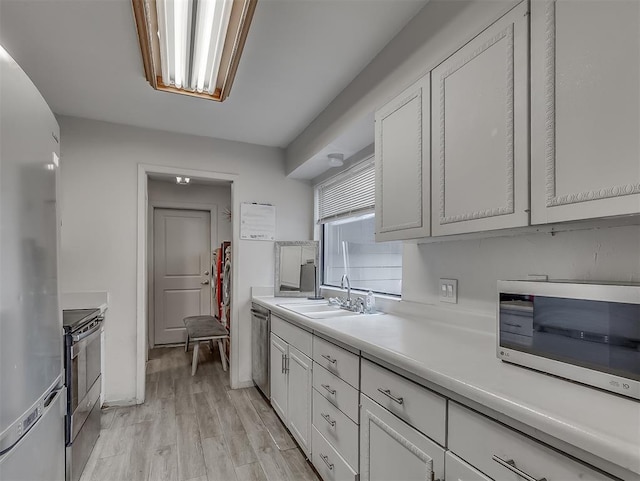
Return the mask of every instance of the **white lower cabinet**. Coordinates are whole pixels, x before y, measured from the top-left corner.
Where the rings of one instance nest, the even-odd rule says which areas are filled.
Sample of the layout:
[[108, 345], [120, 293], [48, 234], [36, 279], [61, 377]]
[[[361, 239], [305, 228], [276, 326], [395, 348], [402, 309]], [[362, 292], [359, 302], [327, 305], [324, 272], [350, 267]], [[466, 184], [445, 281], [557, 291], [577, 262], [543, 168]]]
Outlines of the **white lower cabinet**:
[[351, 420], [327, 399], [314, 389], [313, 392], [313, 426], [335, 449], [356, 472], [358, 471], [358, 450], [359, 436], [358, 425]]
[[445, 450], [416, 430], [361, 393], [360, 440], [360, 473], [362, 481], [386, 480], [405, 481], [444, 480]]
[[[540, 479], [570, 481], [609, 481], [613, 479], [565, 456], [515, 431], [457, 404], [449, 402], [448, 446], [452, 452], [495, 480], [504, 481], [519, 481], [523, 479]], [[469, 478], [473, 480], [485, 478]]]
[[445, 460], [446, 481], [492, 481], [491, 479], [456, 456], [449, 451], [446, 453]]
[[271, 332], [270, 347], [270, 383], [271, 403], [273, 408], [283, 421], [286, 422], [287, 415], [288, 389], [288, 378], [285, 368], [286, 357], [288, 352], [288, 344], [276, 335]]
[[291, 432], [305, 454], [309, 457], [311, 453], [311, 424], [312, 360], [293, 346], [291, 346], [272, 332], [271, 337], [270, 362], [271, 374], [271, 404], [276, 412]]
[[290, 431], [300, 445], [307, 456], [311, 454], [312, 394], [312, 360], [294, 347], [289, 345], [289, 351], [287, 365], [288, 383], [288, 420], [287, 425]]
[[314, 447], [312, 455], [312, 463], [324, 481], [358, 481], [358, 475], [322, 435], [314, 426], [312, 432], [313, 437], [312, 442]]

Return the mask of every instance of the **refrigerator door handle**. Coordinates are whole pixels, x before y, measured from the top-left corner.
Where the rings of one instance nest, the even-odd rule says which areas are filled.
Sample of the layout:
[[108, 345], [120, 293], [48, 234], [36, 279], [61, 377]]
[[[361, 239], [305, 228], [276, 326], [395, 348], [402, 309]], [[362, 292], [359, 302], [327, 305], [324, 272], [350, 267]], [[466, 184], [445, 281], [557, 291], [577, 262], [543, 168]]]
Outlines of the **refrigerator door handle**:
[[63, 392], [65, 388], [63, 386], [52, 391], [51, 392], [44, 402], [44, 408], [46, 408], [59, 396], [61, 392]]

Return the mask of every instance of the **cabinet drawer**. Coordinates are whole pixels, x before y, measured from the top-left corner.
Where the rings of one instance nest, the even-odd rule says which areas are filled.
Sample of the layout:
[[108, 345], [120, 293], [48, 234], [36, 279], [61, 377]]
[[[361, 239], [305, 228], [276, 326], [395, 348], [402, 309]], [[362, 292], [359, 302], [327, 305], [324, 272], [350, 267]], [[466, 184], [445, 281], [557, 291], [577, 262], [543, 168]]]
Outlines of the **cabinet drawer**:
[[315, 427], [313, 427], [312, 442], [313, 449], [312, 452], [312, 463], [324, 481], [356, 481], [358, 476], [345, 461]]
[[359, 386], [359, 356], [348, 351], [321, 338], [313, 336], [313, 359], [319, 364], [357, 389]]
[[[472, 465], [496, 480], [515, 481], [523, 478], [522, 474], [525, 473], [535, 479], [545, 478], [549, 480], [576, 481], [603, 481], [612, 479], [589, 468], [517, 432], [468, 409], [454, 403], [450, 403], [449, 412], [449, 448], [456, 454]], [[507, 464], [508, 460], [513, 465]], [[520, 470], [521, 475], [516, 474]]]
[[450, 451], [445, 454], [445, 470], [447, 478], [447, 481], [492, 481], [491, 479], [454, 455]]
[[375, 401], [399, 417], [443, 446], [445, 446], [446, 418], [446, 412], [447, 406], [445, 398], [432, 392], [425, 388], [367, 360], [362, 358], [361, 391]]
[[317, 391], [313, 389], [313, 425], [346, 461], [351, 466], [353, 470], [357, 472], [358, 460], [358, 426], [350, 419]]
[[347, 383], [328, 371], [318, 364], [314, 362], [313, 375], [313, 386], [321, 395], [327, 399], [350, 418], [353, 422], [358, 423], [358, 400], [359, 394], [357, 390]]
[[313, 337], [312, 333], [296, 326], [284, 320], [277, 316], [272, 314], [271, 319], [271, 331], [273, 332], [289, 344], [295, 347], [310, 358], [312, 357], [312, 343]]
[[390, 480], [399, 481], [444, 479], [445, 465], [445, 450], [422, 434], [364, 395], [361, 395], [360, 456], [360, 471], [361, 481], [369, 481]]

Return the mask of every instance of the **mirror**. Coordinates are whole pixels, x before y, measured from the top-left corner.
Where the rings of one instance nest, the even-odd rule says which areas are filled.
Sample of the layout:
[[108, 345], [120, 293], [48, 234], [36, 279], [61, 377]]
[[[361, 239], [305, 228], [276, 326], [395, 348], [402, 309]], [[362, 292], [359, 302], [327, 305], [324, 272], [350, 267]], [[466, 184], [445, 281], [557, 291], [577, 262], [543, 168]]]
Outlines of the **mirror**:
[[306, 297], [315, 295], [317, 274], [315, 269], [319, 264], [319, 243], [315, 241], [277, 241], [275, 245], [275, 296], [284, 297]]

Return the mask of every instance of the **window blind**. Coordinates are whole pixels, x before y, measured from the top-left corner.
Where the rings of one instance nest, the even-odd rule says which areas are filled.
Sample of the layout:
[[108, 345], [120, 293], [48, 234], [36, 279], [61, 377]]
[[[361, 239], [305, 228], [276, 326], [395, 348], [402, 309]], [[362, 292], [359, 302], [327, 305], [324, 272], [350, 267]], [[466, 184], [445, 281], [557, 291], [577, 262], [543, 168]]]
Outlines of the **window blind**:
[[318, 186], [318, 223], [322, 224], [344, 218], [374, 212], [375, 206], [375, 169], [373, 160], [369, 160], [352, 167], [335, 177]]

